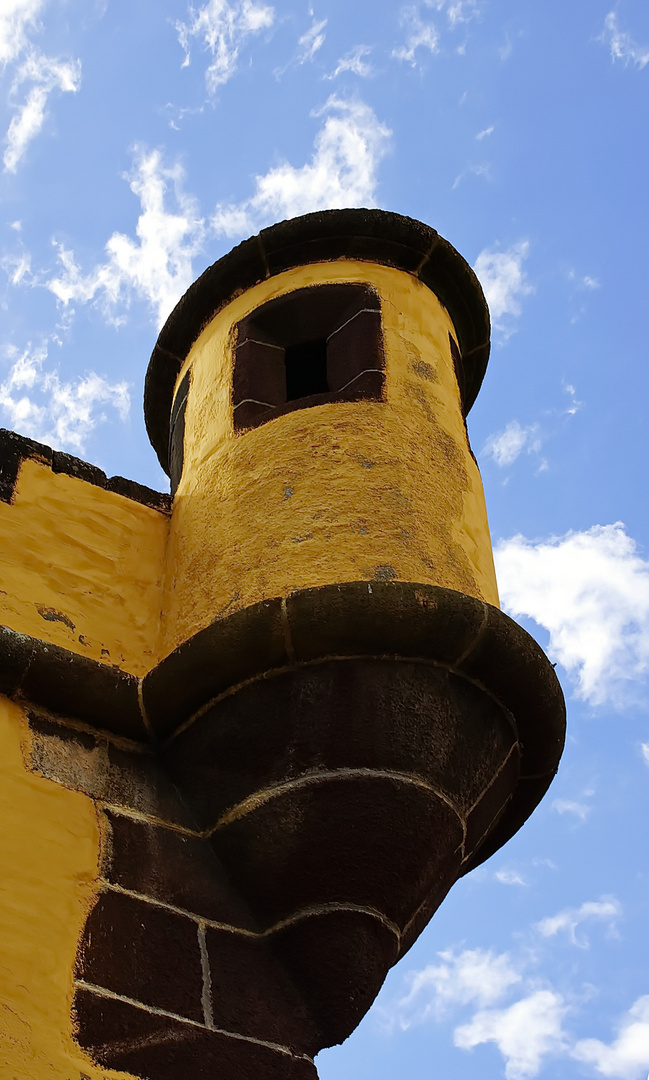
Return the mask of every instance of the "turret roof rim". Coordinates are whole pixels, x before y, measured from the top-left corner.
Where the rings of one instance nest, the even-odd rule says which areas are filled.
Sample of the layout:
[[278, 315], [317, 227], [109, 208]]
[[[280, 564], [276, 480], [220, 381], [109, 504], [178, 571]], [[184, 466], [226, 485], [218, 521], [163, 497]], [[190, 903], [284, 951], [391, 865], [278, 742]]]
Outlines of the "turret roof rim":
[[349, 208], [337, 210], [323, 210], [278, 222], [239, 244], [206, 269], [179, 301], [160, 331], [146, 374], [144, 402], [146, 429], [163, 468], [168, 472], [167, 459], [170, 415], [175, 382], [184, 360], [205, 326], [232, 299], [263, 281], [296, 266], [350, 259], [390, 266], [411, 274], [430, 288], [447, 309], [455, 327], [464, 363], [464, 414], [468, 413], [479, 391], [487, 365], [490, 346], [490, 315], [480, 282], [464, 257], [434, 229], [417, 219], [375, 208]]

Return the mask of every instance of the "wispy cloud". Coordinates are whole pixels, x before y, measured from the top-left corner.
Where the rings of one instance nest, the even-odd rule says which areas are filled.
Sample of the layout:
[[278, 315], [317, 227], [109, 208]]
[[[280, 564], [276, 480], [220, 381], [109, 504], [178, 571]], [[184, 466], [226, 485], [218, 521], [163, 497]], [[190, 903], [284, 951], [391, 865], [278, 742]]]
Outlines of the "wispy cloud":
[[649, 743], [643, 743], [641, 746], [641, 751], [646, 765], [649, 766]]
[[392, 56], [397, 59], [411, 64], [415, 68], [418, 62], [417, 56], [418, 50], [424, 49], [433, 54], [439, 52], [439, 33], [435, 25], [431, 22], [424, 22], [417, 8], [413, 6], [402, 8], [400, 19], [401, 26], [405, 28], [407, 32], [406, 43], [393, 50]]
[[[586, 803], [574, 800], [558, 798], [553, 801], [552, 805], [552, 809], [556, 812], [562, 815], [566, 814], [571, 815], [579, 819], [582, 823], [586, 821], [592, 810], [592, 806]], [[591, 792], [586, 794], [593, 794]]]
[[452, 190], [456, 190], [466, 177], [471, 176], [483, 177], [487, 180], [491, 180], [492, 170], [491, 165], [486, 162], [475, 164], [470, 164], [458, 174], [453, 183]]
[[450, 1006], [474, 1005], [484, 1007], [498, 1001], [513, 986], [521, 981], [521, 975], [507, 953], [499, 954], [480, 949], [467, 950], [457, 953], [451, 949], [439, 953], [440, 963], [429, 965], [423, 969], [406, 975], [407, 992], [381, 1014], [386, 1027], [406, 1030], [432, 1019], [439, 1020], [447, 1013]]
[[[482, 1044], [493, 1043], [504, 1059], [506, 1080], [533, 1080], [552, 1057], [578, 1060], [593, 1067], [600, 1075], [618, 1080], [642, 1080], [642, 1070], [649, 1066], [649, 997], [640, 998], [621, 1021], [618, 1037], [609, 1045], [597, 1039], [577, 1039], [566, 1025], [567, 1016], [577, 1010], [591, 988], [576, 993], [567, 988], [561, 992], [534, 973], [550, 944], [563, 933], [573, 945], [584, 947], [583, 924], [600, 922], [613, 934], [622, 908], [615, 897], [605, 897], [562, 911], [531, 926], [532, 938], [517, 956], [480, 949], [446, 950], [438, 954], [439, 961], [403, 976], [404, 993], [389, 1002], [374, 1006], [374, 1014], [386, 1034], [406, 1031], [425, 1023], [452, 1023], [454, 1046], [469, 1051]], [[461, 1011], [469, 1014], [458, 1023]]]
[[611, 11], [606, 15], [604, 27], [600, 40], [609, 45], [612, 61], [621, 60], [625, 65], [633, 64], [642, 70], [649, 62], [649, 46], [642, 46], [637, 43], [628, 32], [620, 29], [616, 11]]
[[584, 922], [601, 921], [606, 922], [611, 932], [621, 914], [621, 905], [615, 897], [605, 897], [598, 901], [585, 902], [578, 908], [567, 908], [553, 916], [547, 917], [536, 924], [536, 929], [545, 938], [554, 937], [560, 933], [566, 933], [572, 944], [581, 948], [587, 948], [589, 943], [586, 937], [577, 935], [577, 930]]
[[18, 251], [4, 255], [0, 260], [0, 265], [5, 272], [11, 284], [15, 286], [28, 281], [31, 279], [31, 254], [21, 245]]
[[360, 77], [366, 78], [372, 74], [373, 70], [370, 64], [365, 61], [364, 57], [369, 56], [372, 51], [371, 46], [359, 45], [340, 58], [334, 71], [324, 77], [327, 79], [333, 79], [337, 77], [341, 74], [348, 71]]
[[483, 454], [493, 459], [500, 468], [512, 465], [523, 452], [530, 453], [539, 453], [542, 444], [537, 423], [524, 428], [517, 420], [513, 420], [501, 431], [490, 435], [483, 446]]
[[9, 92], [9, 102], [14, 111], [6, 134], [3, 158], [4, 171], [14, 173], [24, 156], [28, 146], [44, 127], [48, 99], [54, 90], [65, 92], [78, 92], [81, 81], [81, 65], [79, 60], [65, 60], [46, 56], [34, 46], [29, 34], [40, 29], [38, 18], [45, 6], [45, 0], [5, 0], [0, 6], [0, 66], [3, 70], [14, 64], [18, 65], [13, 74]]
[[271, 27], [274, 21], [274, 9], [270, 6], [249, 0], [235, 0], [231, 3], [226, 0], [211, 0], [200, 8], [189, 7], [189, 21], [175, 23], [179, 42], [185, 53], [183, 67], [190, 65], [192, 43], [195, 38], [212, 59], [205, 73], [207, 91], [212, 95], [235, 74], [241, 47], [250, 36]]
[[506, 1062], [505, 1073], [507, 1080], [526, 1080], [537, 1075], [546, 1056], [560, 1052], [566, 1046], [562, 1023], [568, 1009], [561, 995], [551, 990], [546, 989], [537, 991], [504, 1009], [489, 1009], [478, 1012], [469, 1023], [457, 1027], [454, 1034], [454, 1044], [463, 1049], [472, 1049], [481, 1044], [495, 1043]]
[[[422, 49], [434, 54], [439, 52], [441, 36], [436, 24], [421, 17], [422, 8], [415, 5], [409, 5], [402, 8], [400, 14], [400, 25], [406, 32], [406, 42], [392, 50], [392, 56], [396, 59], [407, 62], [413, 67], [417, 67], [420, 59], [418, 53]], [[445, 13], [448, 26], [452, 31], [464, 24], [468, 23], [481, 13], [479, 0], [424, 0], [423, 8], [432, 9], [440, 13]], [[464, 53], [464, 45], [456, 51]]]
[[[454, 27], [459, 24], [467, 23], [479, 15], [481, 7], [479, 0], [450, 0], [446, 4], [447, 17], [450, 26]], [[444, 7], [444, 0], [435, 0], [436, 6], [440, 9]]]
[[11, 93], [12, 98], [16, 97], [20, 88], [31, 83], [31, 87], [22, 103], [18, 106], [9, 126], [6, 138], [6, 147], [3, 158], [5, 171], [15, 172], [31, 141], [41, 132], [46, 116], [46, 107], [49, 96], [56, 88], [62, 92], [77, 92], [81, 84], [81, 65], [79, 60], [69, 61], [49, 58], [35, 51], [31, 51], [19, 68], [14, 78]]
[[343, 100], [333, 94], [315, 116], [327, 116], [316, 138], [313, 156], [307, 164], [297, 167], [283, 162], [255, 180], [255, 193], [240, 204], [218, 205], [211, 223], [215, 230], [230, 237], [249, 233], [269, 222], [319, 209], [375, 205], [378, 165], [387, 151], [391, 133], [378, 119], [370, 107], [359, 100]]
[[495, 872], [494, 877], [499, 883], [510, 886], [527, 886], [528, 883], [519, 871], [512, 869], [502, 869]]
[[490, 310], [494, 325], [504, 337], [508, 337], [513, 331], [511, 320], [521, 315], [521, 300], [533, 291], [527, 280], [523, 264], [529, 253], [529, 241], [520, 241], [504, 251], [484, 249], [479, 255], [474, 265], [474, 269], [482, 285]]
[[74, 380], [62, 381], [56, 369], [47, 369], [48, 345], [44, 344], [37, 347], [30, 346], [21, 353], [14, 349], [7, 350], [11, 365], [8, 375], [0, 384], [0, 408], [9, 427], [57, 448], [82, 453], [88, 438], [95, 427], [107, 419], [106, 408], [115, 410], [123, 421], [127, 418], [130, 406], [128, 386], [125, 382], [113, 383], [92, 371]]
[[25, 51], [29, 44], [29, 31], [38, 29], [38, 17], [44, 8], [46, 0], [4, 0], [0, 6], [0, 64], [4, 66], [13, 62]]
[[618, 1036], [609, 1045], [596, 1038], [580, 1040], [573, 1049], [572, 1056], [580, 1062], [593, 1066], [599, 1075], [616, 1080], [641, 1080], [649, 1067], [649, 994], [638, 999], [620, 1023]]
[[618, 522], [544, 541], [531, 541], [520, 535], [498, 543], [494, 552], [503, 607], [513, 615], [530, 617], [550, 632], [549, 654], [562, 663], [577, 684], [577, 695], [595, 705], [611, 702], [618, 705], [624, 704], [633, 681], [644, 679], [649, 667], [649, 563], [639, 555], [634, 540], [628, 536], [622, 523]]
[[481, 141], [485, 138], [489, 136], [493, 133], [495, 129], [494, 125], [490, 125], [490, 126], [484, 129], [477, 133], [475, 137], [477, 141]]
[[113, 233], [106, 245], [106, 260], [86, 274], [80, 267], [71, 251], [58, 244], [59, 273], [45, 281], [45, 285], [64, 306], [98, 300], [107, 316], [119, 321], [119, 309], [127, 308], [134, 296], [144, 300], [155, 311], [158, 323], [162, 324], [176, 302], [193, 280], [192, 260], [201, 249], [205, 234], [205, 227], [194, 198], [183, 191], [184, 171], [180, 165], [165, 166], [159, 151], [140, 150], [131, 173], [126, 177], [133, 193], [140, 199], [141, 212], [137, 222], [135, 240], [122, 233]]
[[312, 60], [324, 43], [325, 39], [325, 30], [328, 21], [326, 18], [320, 21], [316, 20], [312, 8], [310, 14], [313, 20], [311, 27], [298, 39], [298, 50], [297, 63], [302, 64]]
[[575, 387], [571, 384], [565, 382], [563, 385], [563, 389], [570, 399], [568, 406], [564, 410], [565, 415], [573, 416], [581, 409], [583, 402], [577, 399]]
[[591, 291], [598, 290], [601, 286], [599, 280], [590, 275], [579, 275], [575, 269], [571, 268], [567, 273], [568, 280], [574, 283], [578, 289], [582, 290]]

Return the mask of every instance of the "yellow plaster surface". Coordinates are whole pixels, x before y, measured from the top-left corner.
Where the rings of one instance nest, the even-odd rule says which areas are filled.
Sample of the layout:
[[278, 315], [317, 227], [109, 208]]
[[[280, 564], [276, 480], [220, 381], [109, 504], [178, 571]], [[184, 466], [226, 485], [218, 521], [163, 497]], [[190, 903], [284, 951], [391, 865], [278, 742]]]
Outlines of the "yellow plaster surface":
[[[481, 477], [469, 449], [447, 334], [455, 332], [447, 312], [426, 286], [404, 272], [364, 262], [342, 261], [295, 268], [240, 295], [217, 315], [194, 344], [178, 380], [191, 367], [191, 385], [185, 421], [185, 468], [175, 499], [168, 548], [160, 648], [161, 656], [218, 616], [269, 597], [284, 595], [295, 589], [357, 579], [391, 578], [447, 586], [497, 604], [498, 599]], [[377, 289], [381, 300], [386, 362], [387, 402], [335, 403], [289, 413], [244, 434], [233, 431], [231, 400], [233, 328], [240, 319], [270, 298], [314, 283], [367, 281]]]
[[96, 891], [99, 856], [99, 832], [92, 800], [27, 772], [22, 761], [29, 737], [27, 722], [21, 709], [0, 695], [0, 1077], [4, 1080], [98, 1080], [127, 1075], [96, 1069], [74, 1041], [71, 1017], [74, 963], [79, 939]]
[[155, 650], [161, 600], [162, 575], [168, 519], [156, 511], [124, 497], [65, 474], [54, 474], [48, 466], [27, 458], [21, 466], [13, 504], [0, 503], [0, 624], [142, 676], [157, 662]]

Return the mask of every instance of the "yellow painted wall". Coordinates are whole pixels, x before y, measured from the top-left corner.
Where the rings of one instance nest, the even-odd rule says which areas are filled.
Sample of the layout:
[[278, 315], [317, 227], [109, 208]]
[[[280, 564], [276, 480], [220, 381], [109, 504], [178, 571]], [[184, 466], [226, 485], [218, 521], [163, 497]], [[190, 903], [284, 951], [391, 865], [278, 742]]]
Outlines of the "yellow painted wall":
[[[447, 334], [454, 331], [448, 314], [428, 288], [405, 272], [363, 262], [344, 261], [298, 267], [268, 280], [236, 298], [213, 319], [192, 348], [178, 379], [191, 367], [192, 381], [186, 415], [184, 472], [175, 498], [168, 549], [160, 649], [161, 656], [215, 618], [262, 599], [321, 584], [394, 575], [398, 579], [447, 586], [497, 604], [498, 600], [482, 483], [468, 446]], [[365, 281], [374, 285], [381, 298], [387, 377], [387, 403], [338, 403], [292, 412], [241, 435], [233, 431], [231, 400], [232, 334], [235, 323], [270, 298], [311, 284]]]
[[0, 1077], [4, 1080], [79, 1080], [82, 1075], [94, 1080], [127, 1075], [96, 1068], [73, 1040], [71, 1015], [74, 965], [78, 942], [97, 887], [99, 856], [99, 830], [92, 800], [30, 773], [22, 763], [29, 749], [29, 731], [24, 711], [0, 695]]
[[21, 465], [13, 504], [0, 503], [0, 623], [22, 633], [37, 637], [142, 676], [157, 662], [156, 650], [165, 546], [169, 523], [164, 515], [134, 501], [65, 474], [56, 474], [46, 465], [27, 458]]

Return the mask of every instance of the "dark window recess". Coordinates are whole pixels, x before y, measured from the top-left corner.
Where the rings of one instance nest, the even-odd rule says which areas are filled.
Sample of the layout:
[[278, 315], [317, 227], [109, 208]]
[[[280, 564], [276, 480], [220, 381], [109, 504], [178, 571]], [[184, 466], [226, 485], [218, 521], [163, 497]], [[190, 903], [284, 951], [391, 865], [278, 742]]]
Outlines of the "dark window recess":
[[314, 395], [330, 393], [327, 372], [327, 342], [325, 338], [300, 344], [289, 346], [285, 351], [286, 387], [286, 400], [289, 402]]
[[190, 371], [187, 371], [180, 384], [176, 393], [172, 409], [170, 428], [169, 455], [171, 486], [171, 491], [173, 495], [178, 486], [183, 470], [184, 454], [185, 413], [190, 384]]
[[460, 351], [453, 336], [449, 331], [449, 338], [451, 355], [453, 362], [455, 374], [460, 394], [461, 401], [465, 400], [466, 390], [464, 372], [464, 368]]
[[266, 303], [237, 325], [233, 377], [234, 426], [236, 431], [247, 430], [288, 412], [325, 403], [364, 400], [380, 401], [384, 399], [385, 374], [379, 297], [374, 290], [360, 283], [316, 286], [299, 290]]

